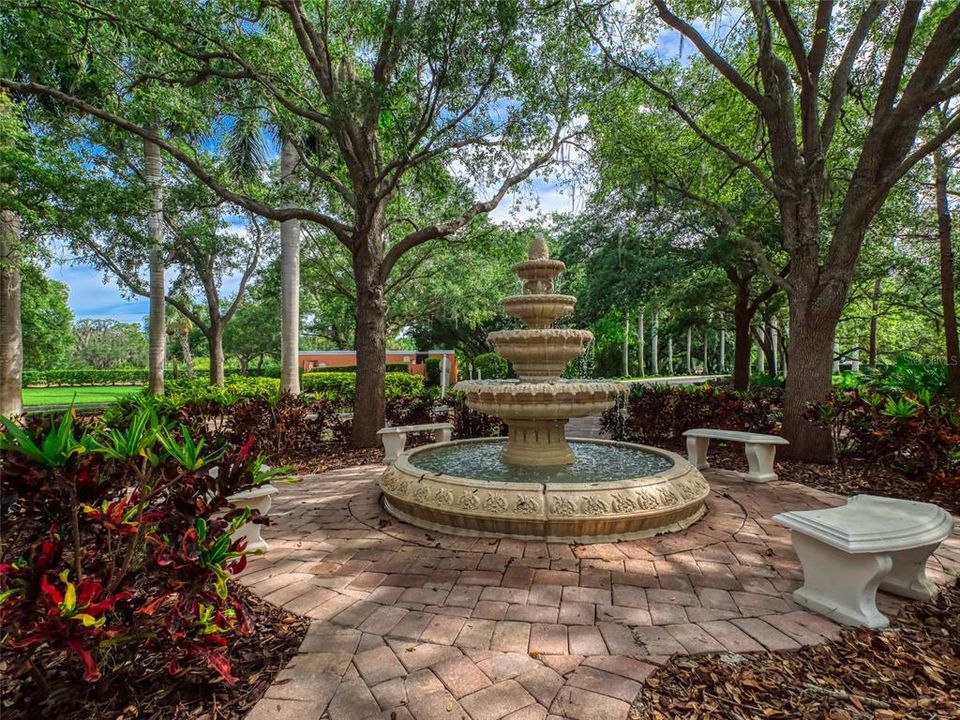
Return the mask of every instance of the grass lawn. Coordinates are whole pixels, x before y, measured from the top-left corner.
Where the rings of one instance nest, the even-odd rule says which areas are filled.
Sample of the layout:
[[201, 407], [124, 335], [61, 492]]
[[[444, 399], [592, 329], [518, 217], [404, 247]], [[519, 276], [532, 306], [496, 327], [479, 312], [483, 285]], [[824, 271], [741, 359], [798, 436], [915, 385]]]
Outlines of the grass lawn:
[[52, 405], [67, 405], [73, 403], [96, 403], [111, 402], [123, 396], [142, 391], [142, 386], [79, 386], [77, 387], [61, 387], [23, 388], [23, 406]]

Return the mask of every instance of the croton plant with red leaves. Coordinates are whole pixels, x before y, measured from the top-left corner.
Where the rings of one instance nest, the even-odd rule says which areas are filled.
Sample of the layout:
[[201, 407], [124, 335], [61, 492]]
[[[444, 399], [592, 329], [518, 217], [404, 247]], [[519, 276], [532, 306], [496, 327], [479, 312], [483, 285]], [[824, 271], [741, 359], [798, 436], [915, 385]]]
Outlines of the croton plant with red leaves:
[[78, 676], [89, 682], [116, 678], [137, 668], [144, 652], [161, 657], [170, 673], [202, 673], [233, 683], [227, 651], [231, 637], [251, 631], [243, 605], [232, 595], [228, 579], [246, 566], [246, 539], [231, 537], [250, 518], [249, 511], [232, 508], [227, 497], [278, 476], [279, 470], [266, 471], [250, 437], [240, 447], [208, 438], [195, 440], [187, 427], [162, 421], [148, 404], [125, 425], [75, 432], [72, 412], [48, 430], [32, 433], [1, 417], [0, 454], [3, 499], [16, 498], [3, 511], [5, 554], [0, 563], [0, 621], [3, 644], [13, 652], [15, 671], [44, 676], [45, 665], [57, 652], [75, 657]]

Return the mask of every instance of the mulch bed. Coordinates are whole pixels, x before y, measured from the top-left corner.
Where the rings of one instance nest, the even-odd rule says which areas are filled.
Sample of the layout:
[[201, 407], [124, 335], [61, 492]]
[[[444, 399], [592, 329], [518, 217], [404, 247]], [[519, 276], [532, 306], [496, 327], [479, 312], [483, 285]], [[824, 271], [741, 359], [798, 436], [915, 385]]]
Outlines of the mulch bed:
[[[931, 495], [925, 483], [907, 477], [893, 468], [871, 465], [855, 460], [848, 461], [847, 466], [806, 463], [778, 458], [775, 468], [780, 480], [795, 482], [840, 495], [870, 494], [908, 500], [932, 502], [955, 514], [960, 515], [960, 493], [936, 492]], [[743, 472], [747, 471], [747, 463], [742, 443], [727, 444], [714, 441], [710, 445], [708, 458], [712, 467]], [[663, 443], [669, 449], [686, 456], [685, 446], [681, 442]]]
[[307, 630], [310, 621], [264, 602], [239, 584], [232, 583], [232, 591], [247, 605], [253, 630], [249, 636], [239, 636], [230, 646], [231, 669], [236, 681], [232, 686], [211, 678], [210, 673], [204, 673], [202, 678], [169, 676], [162, 663], [145, 656], [135, 664], [135, 669], [121, 679], [111, 678], [105, 672], [103, 681], [93, 684], [83, 683], [72, 658], [50, 652], [44, 660], [47, 667], [45, 678], [54, 690], [46, 701], [37, 696], [37, 688], [30, 676], [20, 677], [14, 672], [16, 656], [6, 652], [0, 661], [0, 715], [5, 720], [34, 720], [54, 717], [60, 720], [240, 720], [264, 694], [276, 675], [296, 653]]
[[843, 630], [839, 640], [791, 652], [738, 655], [727, 654], [677, 658], [648, 677], [634, 705], [631, 717], [637, 720], [691, 720], [699, 718], [721, 718], [727, 720], [751, 720], [755, 718], [857, 720], [864, 718], [897, 719], [960, 718], [960, 581], [929, 603], [913, 603], [904, 607], [890, 630], [877, 631], [860, 628]]

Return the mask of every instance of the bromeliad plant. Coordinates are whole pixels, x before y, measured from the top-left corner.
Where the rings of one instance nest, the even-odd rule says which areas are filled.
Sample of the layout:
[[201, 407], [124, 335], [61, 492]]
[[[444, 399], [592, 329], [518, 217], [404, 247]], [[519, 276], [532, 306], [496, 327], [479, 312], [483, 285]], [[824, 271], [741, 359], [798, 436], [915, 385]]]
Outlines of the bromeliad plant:
[[93, 683], [108, 673], [111, 681], [142, 666], [142, 653], [161, 654], [170, 672], [210, 674], [232, 682], [226, 648], [232, 635], [250, 631], [242, 603], [232, 596], [227, 580], [246, 566], [246, 540], [231, 537], [249, 518], [249, 510], [232, 509], [227, 497], [273, 478], [281, 471], [265, 471], [249, 437], [241, 447], [194, 438], [188, 427], [159, 419], [148, 403], [119, 426], [104, 426], [77, 435], [71, 412], [44, 433], [32, 433], [1, 417], [0, 456], [4, 497], [17, 497], [4, 516], [5, 554], [0, 565], [0, 619], [3, 644], [15, 652], [16, 672], [31, 674], [42, 689], [50, 682], [46, 667], [59, 654], [72, 654], [84, 679]]

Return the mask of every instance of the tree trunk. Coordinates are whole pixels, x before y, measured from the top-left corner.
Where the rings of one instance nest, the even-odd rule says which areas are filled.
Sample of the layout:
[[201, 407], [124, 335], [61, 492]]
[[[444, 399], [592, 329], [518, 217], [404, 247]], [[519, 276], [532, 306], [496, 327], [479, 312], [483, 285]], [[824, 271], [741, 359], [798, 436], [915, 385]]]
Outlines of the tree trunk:
[[206, 335], [208, 343], [210, 355], [210, 363], [209, 380], [211, 385], [223, 386], [225, 382], [224, 362], [223, 347], [222, 343], [223, 335], [223, 324], [219, 319], [211, 318], [211, 322], [209, 327], [209, 331]]
[[646, 372], [645, 359], [645, 339], [644, 318], [644, 314], [641, 310], [638, 314], [637, 328], [638, 334], [638, 362], [639, 366], [638, 373], [638, 377], [644, 377]]
[[380, 277], [380, 262], [370, 254], [370, 245], [379, 244], [379, 236], [375, 242], [359, 241], [353, 260], [354, 275], [356, 279], [357, 299], [355, 333], [355, 342], [357, 359], [356, 386], [351, 444], [356, 448], [377, 447], [379, 440], [376, 432], [385, 425], [385, 389], [386, 307], [383, 282]]
[[709, 328], [705, 326], [704, 331], [704, 341], [703, 353], [704, 364], [703, 371], [704, 375], [709, 374]]
[[[794, 299], [791, 304], [789, 351], [791, 369], [785, 380], [783, 432], [790, 445], [785, 449], [788, 456], [810, 462], [834, 462], [834, 451], [831, 436], [828, 428], [813, 424], [804, 417], [807, 403], [820, 401], [828, 397], [832, 391], [832, 354], [833, 338], [842, 303], [838, 302], [827, 313], [820, 309], [814, 309], [813, 304]], [[819, 299], [823, 302], [822, 293]]]
[[21, 312], [20, 239], [20, 223], [17, 214], [9, 210], [0, 210], [0, 416], [16, 417], [22, 412], [22, 380], [23, 362]]
[[692, 360], [692, 326], [688, 326], [686, 337], [686, 371], [688, 375], [693, 373]]
[[870, 321], [869, 342], [869, 362], [871, 367], [876, 367], [878, 359], [878, 333], [879, 311], [879, 303], [882, 292], [882, 278], [877, 278], [874, 285], [872, 303], [872, 313]]
[[[299, 357], [300, 223], [296, 220], [290, 220], [282, 223], [280, 228], [281, 240], [281, 389], [296, 395], [300, 394]], [[298, 158], [296, 149], [291, 142], [285, 140], [281, 155], [281, 185], [291, 187], [295, 181], [294, 174]]]
[[622, 375], [625, 377], [629, 377], [629, 344], [630, 322], [629, 313], [627, 310], [624, 315], [624, 335], [622, 347]]
[[149, 375], [148, 390], [151, 394], [162, 395], [164, 391], [164, 374], [166, 342], [165, 299], [165, 286], [163, 248], [161, 162], [159, 146], [145, 140], [144, 145], [144, 170], [150, 198], [150, 213], [148, 219], [150, 241], [149, 258], [149, 318], [148, 325], [149, 347]]
[[955, 286], [955, 270], [952, 240], [952, 221], [947, 198], [948, 164], [941, 147], [934, 155], [936, 199], [938, 221], [939, 254], [941, 297], [944, 321], [948, 387], [948, 394], [955, 398], [960, 398], [960, 335], [958, 331]]
[[668, 336], [667, 349], [667, 355], [668, 375], [672, 376], [674, 374], [673, 349], [673, 343], [672, 336]]
[[751, 329], [752, 315], [749, 308], [749, 296], [745, 293], [738, 293], [735, 303], [734, 312], [734, 356], [733, 375], [734, 389], [740, 391], [745, 391], [749, 389], [751, 366]]
[[245, 356], [238, 356], [238, 359], [240, 367], [240, 373], [245, 377], [249, 375], [249, 357]]
[[652, 376], [659, 376], [659, 319], [656, 313], [653, 320], [651, 338], [651, 346]]
[[189, 330], [186, 326], [182, 326], [180, 332], [180, 342], [183, 360], [187, 377], [193, 379], [195, 376], [195, 371], [193, 365], [192, 353], [189, 342]]

